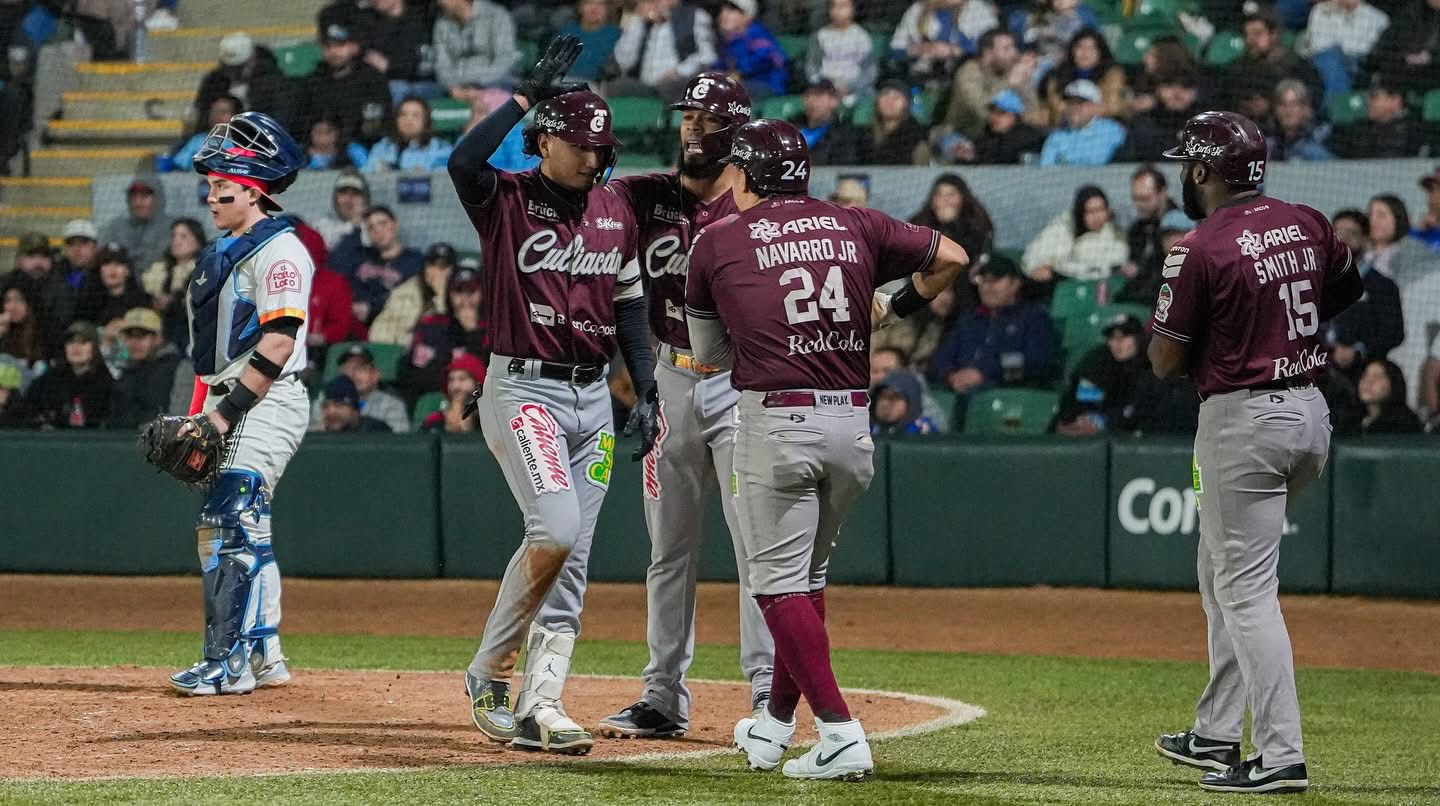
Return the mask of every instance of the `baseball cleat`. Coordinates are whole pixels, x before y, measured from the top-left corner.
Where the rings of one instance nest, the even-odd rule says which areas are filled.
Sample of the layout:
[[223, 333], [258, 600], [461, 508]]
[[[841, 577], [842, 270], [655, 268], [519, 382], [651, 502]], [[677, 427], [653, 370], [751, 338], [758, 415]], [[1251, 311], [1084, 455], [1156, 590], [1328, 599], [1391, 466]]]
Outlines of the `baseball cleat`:
[[1240, 746], [1239, 742], [1226, 742], [1201, 738], [1191, 730], [1178, 733], [1161, 735], [1156, 741], [1154, 746], [1160, 755], [1171, 760], [1175, 763], [1203, 769], [1223, 771], [1241, 763]]
[[740, 719], [734, 729], [735, 746], [746, 753], [750, 769], [766, 771], [773, 770], [779, 763], [792, 741], [795, 729], [795, 722], [783, 723], [762, 707], [755, 716]]
[[548, 729], [534, 714], [520, 720], [515, 737], [511, 742], [511, 747], [516, 749], [547, 752], [565, 755], [586, 755], [591, 751], [594, 741], [591, 733], [572, 721], [560, 711], [552, 709], [553, 713], [544, 717], [552, 725]]
[[286, 659], [282, 658], [276, 662], [253, 671], [256, 682], [256, 688], [271, 687], [277, 687], [285, 685], [291, 680], [291, 674], [288, 670]]
[[188, 669], [180, 671], [170, 676], [169, 681], [172, 687], [182, 694], [189, 696], [206, 696], [236, 694], [247, 694], [253, 691], [257, 685], [256, 679], [247, 662], [239, 675], [229, 675], [224, 662], [207, 659], [203, 659]]
[[597, 732], [602, 736], [614, 738], [673, 738], [685, 736], [686, 730], [643, 701], [639, 701], [616, 714], [604, 718], [599, 721]]
[[872, 775], [874, 766], [872, 754], [860, 722], [854, 719], [841, 723], [824, 723], [817, 719], [815, 723], [822, 740], [802, 757], [784, 763], [783, 772], [786, 777], [800, 779], [861, 781]]
[[467, 672], [465, 678], [466, 690], [472, 704], [472, 722], [485, 736], [495, 742], [506, 743], [514, 739], [516, 735], [515, 719], [509, 701], [509, 683], [497, 681], [483, 681]]
[[1268, 769], [1263, 766], [1261, 758], [1257, 757], [1237, 764], [1224, 771], [1206, 773], [1198, 783], [1201, 788], [1209, 791], [1239, 793], [1295, 793], [1305, 791], [1309, 786], [1307, 766], [1303, 763]]

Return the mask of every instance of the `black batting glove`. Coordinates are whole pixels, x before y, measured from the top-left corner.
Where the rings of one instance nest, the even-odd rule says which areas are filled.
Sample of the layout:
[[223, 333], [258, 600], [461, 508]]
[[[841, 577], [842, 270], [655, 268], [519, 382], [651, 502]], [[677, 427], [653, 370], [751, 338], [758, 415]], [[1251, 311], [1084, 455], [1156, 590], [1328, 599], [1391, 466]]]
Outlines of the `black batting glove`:
[[587, 89], [587, 83], [564, 81], [566, 75], [584, 48], [577, 36], [564, 35], [553, 38], [546, 51], [537, 62], [526, 79], [518, 83], [517, 93], [527, 99], [532, 108], [545, 100], [571, 92]]
[[654, 449], [659, 435], [660, 427], [658, 412], [658, 391], [653, 385], [637, 397], [637, 401], [630, 414], [623, 432], [628, 437], [639, 433], [641, 445], [632, 454], [632, 461], [640, 461]]
[[480, 400], [483, 395], [483, 384], [477, 383], [462, 408], [462, 420], [467, 419], [476, 414]]

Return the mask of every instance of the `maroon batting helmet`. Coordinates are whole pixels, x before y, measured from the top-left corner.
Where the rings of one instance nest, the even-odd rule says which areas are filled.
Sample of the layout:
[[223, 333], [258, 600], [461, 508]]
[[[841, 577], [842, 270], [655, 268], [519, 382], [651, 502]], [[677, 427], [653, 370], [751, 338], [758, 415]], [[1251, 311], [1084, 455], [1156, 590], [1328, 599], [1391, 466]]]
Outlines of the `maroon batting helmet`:
[[1242, 115], [1227, 111], [1207, 111], [1192, 117], [1182, 129], [1177, 146], [1164, 152], [1165, 157], [1174, 160], [1199, 162], [1205, 165], [1228, 185], [1257, 186], [1264, 182], [1268, 151], [1267, 141], [1257, 124]]
[[782, 120], [762, 119], [747, 123], [736, 130], [730, 154], [723, 161], [734, 164], [745, 172], [753, 189], [761, 195], [803, 194], [807, 192], [811, 165], [810, 149], [802, 133], [792, 124]]
[[702, 153], [713, 158], [722, 157], [729, 153], [735, 130], [749, 121], [751, 114], [751, 100], [748, 92], [743, 85], [722, 72], [704, 72], [691, 79], [681, 100], [669, 106], [674, 110], [692, 109], [707, 112], [728, 121], [730, 125], [717, 131], [701, 135], [700, 142]]
[[548, 134], [572, 145], [603, 149], [601, 170], [596, 177], [597, 184], [602, 183], [615, 163], [620, 142], [613, 134], [613, 115], [607, 103], [597, 95], [587, 90], [567, 93], [547, 100], [535, 107], [533, 121], [524, 131], [524, 152], [532, 156], [539, 156], [538, 138], [542, 134]]

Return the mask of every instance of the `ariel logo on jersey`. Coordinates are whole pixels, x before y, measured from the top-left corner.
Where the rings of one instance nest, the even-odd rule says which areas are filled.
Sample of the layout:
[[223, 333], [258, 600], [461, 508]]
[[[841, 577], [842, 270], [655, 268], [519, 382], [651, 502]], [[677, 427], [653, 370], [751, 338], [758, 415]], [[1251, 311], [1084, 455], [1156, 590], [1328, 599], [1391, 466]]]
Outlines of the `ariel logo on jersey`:
[[646, 272], [650, 278], [658, 278], [666, 275], [685, 276], [688, 269], [688, 254], [681, 250], [682, 242], [680, 237], [672, 234], [664, 236], [653, 241], [646, 247]]
[[562, 248], [555, 248], [560, 236], [555, 231], [547, 229], [535, 232], [522, 243], [518, 252], [518, 267], [522, 273], [529, 274], [542, 270], [574, 275], [618, 275], [622, 264], [622, 256], [618, 246], [606, 252], [586, 251], [583, 235], [576, 234], [570, 243]]
[[773, 240], [779, 238], [781, 234], [781, 229], [779, 225], [767, 219], [763, 218], [756, 222], [749, 224], [751, 239], [758, 239], [767, 244]]
[[654, 447], [643, 459], [642, 485], [645, 498], [649, 500], [660, 500], [661, 494], [661, 483], [658, 471], [658, 461], [663, 452], [663, 448], [670, 430], [666, 413], [666, 401], [660, 401], [658, 408], [658, 430]]
[[598, 458], [587, 466], [586, 473], [586, 480], [603, 489], [608, 489], [613, 470], [615, 446], [615, 435], [610, 432], [601, 430], [597, 438], [594, 451]]
[[1160, 287], [1154, 312], [1154, 320], [1160, 322], [1166, 322], [1168, 318], [1168, 312], [1173, 302], [1174, 298], [1173, 291], [1168, 283], [1165, 283]]
[[1240, 236], [1235, 239], [1243, 255], [1252, 258], [1258, 258], [1263, 254], [1264, 250], [1263, 240], [1260, 236], [1247, 229]]
[[523, 465], [536, 495], [572, 490], [567, 466], [561, 457], [558, 445], [558, 424], [554, 417], [544, 405], [531, 403], [521, 406], [519, 415], [510, 420], [510, 427], [515, 438]]
[[764, 218], [750, 224], [750, 237], [767, 243], [785, 234], [798, 234], [811, 231], [827, 230], [832, 231], [848, 231], [846, 227], [838, 222], [833, 216], [809, 216], [791, 220], [779, 225]]
[[831, 331], [811, 337], [796, 334], [788, 336], [787, 340], [790, 356], [837, 351], [868, 352], [868, 344], [857, 330], [851, 329], [846, 331]]
[[1242, 254], [1253, 259], [1258, 259], [1268, 248], [1307, 241], [1308, 237], [1297, 224], [1293, 224], [1282, 228], [1274, 228], [1267, 230], [1262, 234], [1257, 234], [1247, 229], [1235, 240], [1240, 249]]
[[1309, 349], [1298, 352], [1293, 359], [1284, 357], [1272, 359], [1274, 370], [1272, 380], [1280, 380], [1296, 377], [1327, 365], [1329, 356], [1327, 352], [1322, 351], [1320, 345], [1316, 344]]
[[614, 218], [606, 217], [602, 217], [595, 220], [595, 228], [602, 230], [612, 230], [617, 231], [623, 229], [623, 224]]
[[301, 276], [299, 271], [293, 263], [287, 260], [281, 260], [272, 265], [266, 275], [266, 285], [267, 293], [272, 295], [288, 292], [301, 292]]
[[527, 213], [532, 216], [551, 222], [558, 222], [559, 216], [556, 210], [551, 206], [531, 200], [527, 200]]

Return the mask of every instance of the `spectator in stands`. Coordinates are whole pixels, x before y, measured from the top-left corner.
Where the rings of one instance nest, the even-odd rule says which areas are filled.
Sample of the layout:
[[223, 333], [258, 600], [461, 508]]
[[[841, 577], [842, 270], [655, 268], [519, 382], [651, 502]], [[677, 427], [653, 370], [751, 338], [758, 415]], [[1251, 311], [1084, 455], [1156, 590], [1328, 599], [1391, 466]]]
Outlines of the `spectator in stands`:
[[860, 163], [867, 165], [927, 165], [929, 161], [928, 131], [911, 115], [911, 100], [908, 86], [903, 82], [891, 79], [881, 83], [874, 101], [874, 117], [862, 140]]
[[1278, 83], [1275, 94], [1275, 121], [1274, 134], [1268, 138], [1269, 157], [1271, 161], [1297, 160], [1316, 161], [1331, 160], [1335, 158], [1327, 146], [1333, 129], [1329, 123], [1317, 121], [1308, 90], [1302, 81], [1287, 78]]
[[70, 287], [78, 292], [84, 285], [98, 267], [99, 246], [97, 240], [99, 236], [95, 224], [91, 221], [82, 219], [68, 221], [62, 233], [64, 244], [64, 257], [54, 270], [63, 278]]
[[[907, 357], [906, 367], [925, 376], [931, 376], [931, 359], [944, 337], [951, 329], [960, 312], [954, 287], [944, 289], [929, 305], [896, 324], [874, 333], [872, 337], [872, 348], [878, 350], [893, 349]], [[965, 280], [961, 280], [968, 289], [973, 289], [973, 285]], [[969, 297], [973, 299], [975, 293], [969, 290]]]
[[1153, 109], [1157, 101], [1155, 94], [1158, 78], [1186, 71], [1200, 73], [1200, 68], [1190, 50], [1174, 35], [1157, 36], [1142, 55], [1140, 70], [1130, 82], [1130, 97], [1127, 106], [1131, 115]]
[[868, 389], [873, 400], [879, 386], [892, 372], [906, 368], [909, 362], [902, 350], [892, 346], [872, 346]]
[[1368, 65], [1371, 72], [1396, 76], [1406, 90], [1426, 91], [1440, 86], [1440, 0], [1406, 0], [1401, 11], [1391, 7], [1392, 22], [1370, 54]]
[[889, 373], [872, 391], [871, 418], [871, 433], [877, 436], [892, 436], [908, 434], [938, 434], [940, 429], [932, 419], [923, 413], [923, 386], [920, 378], [907, 369], [898, 369]]
[[1332, 147], [1337, 156], [1350, 159], [1411, 157], [1420, 155], [1421, 149], [1428, 141], [1426, 127], [1409, 116], [1406, 109], [1403, 83], [1394, 77], [1377, 75], [1372, 80], [1367, 99], [1367, 120], [1338, 127], [1332, 141]]
[[994, 9], [986, 0], [916, 0], [906, 10], [895, 30], [890, 43], [892, 61], [904, 65], [905, 73], [912, 82], [921, 82], [934, 78], [948, 81], [963, 58], [977, 53], [980, 36], [999, 25]]
[[423, 255], [418, 251], [405, 245], [400, 236], [398, 219], [388, 207], [374, 205], [365, 213], [365, 226], [371, 245], [360, 250], [358, 264], [351, 266], [334, 265], [335, 269], [350, 279], [354, 296], [353, 310], [357, 319], [367, 324], [379, 314], [392, 290], [401, 283], [419, 273], [423, 266]]
[[446, 314], [437, 312], [422, 316], [414, 329], [409, 349], [397, 368], [397, 384], [402, 391], [414, 397], [439, 387], [444, 383], [446, 366], [452, 358], [462, 353], [469, 353], [487, 361], [489, 355], [488, 334], [480, 313], [481, 289], [477, 263], [474, 257], [461, 258], [451, 275], [446, 298]]
[[1369, 207], [1369, 238], [1371, 247], [1364, 260], [1395, 281], [1403, 294], [1407, 287], [1418, 280], [1440, 271], [1440, 256], [1417, 239], [1410, 236], [1410, 218], [1404, 202], [1398, 197], [1391, 194], [1383, 194], [1372, 198]]
[[338, 130], [338, 142], [371, 143], [380, 138], [390, 119], [390, 92], [384, 76], [372, 66], [361, 60], [361, 45], [350, 28], [332, 23], [322, 35], [323, 59], [304, 81], [299, 116], [303, 120], [298, 130], [313, 136], [313, 123], [324, 120], [332, 121]]
[[1199, 75], [1194, 72], [1187, 71], [1158, 77], [1156, 81], [1157, 104], [1149, 110], [1137, 114], [1130, 119], [1127, 142], [1121, 150], [1123, 162], [1145, 162], [1163, 159], [1163, 152], [1176, 144], [1177, 134], [1191, 117], [1203, 110], [1198, 99]]
[[1270, 98], [1279, 82], [1287, 78], [1300, 80], [1308, 87], [1312, 98], [1324, 96], [1323, 85], [1316, 69], [1283, 44], [1280, 19], [1272, 8], [1260, 7], [1244, 18], [1243, 29], [1245, 44], [1244, 53], [1225, 70], [1225, 94], [1237, 111], [1246, 112], [1238, 107], [1241, 96]]
[[1162, 219], [1178, 207], [1168, 195], [1168, 183], [1164, 175], [1149, 164], [1144, 164], [1131, 176], [1131, 196], [1133, 220], [1126, 234], [1129, 259], [1119, 269], [1128, 282], [1116, 298], [1152, 304], [1159, 286], [1155, 279], [1160, 275], [1162, 262], [1168, 250], [1162, 248], [1161, 239]]
[[136, 428], [159, 414], [173, 410], [171, 401], [178, 396], [187, 396], [193, 384], [194, 374], [188, 367], [181, 373], [182, 356], [173, 344], [164, 339], [160, 315], [149, 308], [135, 308], [125, 314], [121, 334], [127, 349], [128, 359], [113, 387], [110, 425], [119, 428]]
[[312, 351], [312, 364], [319, 358], [323, 359], [323, 351], [328, 345], [366, 337], [365, 327], [355, 319], [353, 309], [353, 294], [347, 278], [330, 268], [328, 250], [319, 231], [295, 219], [295, 232], [310, 255], [315, 268], [311, 283], [309, 317], [307, 321], [307, 345]]
[[1126, 128], [1114, 120], [1100, 115], [1103, 97], [1098, 86], [1088, 79], [1076, 79], [1064, 91], [1066, 106], [1066, 127], [1053, 131], [1046, 139], [1042, 148], [1040, 165], [1103, 165], [1109, 163], [1126, 138]]
[[171, 221], [165, 213], [165, 198], [162, 184], [157, 177], [136, 177], [128, 186], [126, 192], [127, 214], [113, 219], [102, 230], [102, 241], [108, 243], [118, 243], [127, 253], [146, 266], [161, 257], [169, 236]]
[[1036, 54], [1038, 61], [1038, 74], [1044, 74], [1062, 61], [1068, 43], [1072, 43], [1075, 36], [1086, 29], [1099, 30], [1100, 22], [1093, 10], [1078, 0], [1033, 0], [1031, 10], [1018, 8], [1012, 12], [1007, 25], [1025, 50]]
[[200, 149], [212, 128], [217, 125], [227, 123], [237, 114], [244, 111], [243, 103], [234, 95], [226, 93], [215, 96], [211, 102], [203, 126], [198, 126], [192, 136], [178, 146], [170, 155], [168, 170], [186, 172], [193, 171], [193, 158]]
[[362, 11], [358, 26], [363, 33], [363, 61], [383, 75], [390, 90], [392, 102], [397, 105], [406, 97], [434, 98], [444, 94], [444, 89], [435, 80], [435, 61], [431, 45], [432, 27], [422, 4], [411, 5], [404, 0], [372, 0], [369, 10]]
[[868, 31], [855, 22], [855, 0], [829, 0], [829, 24], [817, 30], [809, 43], [806, 53], [806, 82], [814, 82], [823, 78], [831, 81], [847, 102], [860, 102], [875, 84], [878, 70], [872, 40]]
[[321, 411], [321, 422], [319, 430], [332, 433], [389, 433], [395, 431], [390, 425], [383, 421], [362, 413], [362, 403], [355, 382], [345, 375], [340, 375], [331, 380], [325, 387], [323, 399], [317, 403]]
[[24, 373], [20, 367], [8, 362], [0, 362], [0, 428], [16, 428], [25, 426], [23, 408], [23, 395]]
[[382, 310], [371, 325], [369, 341], [389, 344], [410, 345], [417, 324], [426, 316], [446, 313], [446, 295], [451, 275], [458, 259], [455, 249], [449, 243], [439, 242], [431, 245], [425, 254], [423, 271], [418, 275], [410, 278], [396, 286], [389, 296]]
[[1411, 232], [1411, 236], [1425, 243], [1440, 253], [1440, 166], [1431, 173], [1419, 179], [1419, 185], [1427, 193], [1427, 209], [1425, 214]]
[[33, 381], [27, 390], [23, 407], [25, 421], [30, 425], [42, 428], [99, 428], [105, 425], [110, 414], [112, 378], [100, 356], [98, 329], [90, 322], [76, 321], [66, 329], [63, 353], [64, 360]]
[[[335, 379], [344, 378], [348, 380], [350, 394], [345, 400], [351, 400], [358, 413], [387, 425], [389, 430], [399, 434], [409, 430], [409, 421], [404, 403], [397, 397], [378, 388], [382, 373], [375, 363], [372, 353], [363, 344], [352, 344], [341, 356], [339, 362], [340, 373]], [[326, 425], [330, 412], [324, 401], [317, 401], [312, 407], [310, 430], [319, 430]], [[335, 382], [333, 380], [326, 385], [327, 395]]]
[[1022, 385], [1046, 381], [1053, 377], [1053, 364], [1057, 343], [1053, 326], [1045, 310], [1036, 304], [1020, 300], [1023, 276], [1016, 264], [1002, 256], [994, 256], [979, 269], [976, 279], [981, 305], [959, 319], [932, 357], [932, 375], [957, 393], [954, 421], [962, 427], [969, 395], [988, 387]]
[[1323, 0], [1314, 5], [1310, 11], [1306, 30], [1312, 62], [1320, 74], [1325, 88], [1326, 103], [1350, 90], [1355, 76], [1389, 25], [1389, 16], [1364, 0]]
[[[1332, 360], [1346, 367], [1355, 366], [1356, 374], [1363, 358], [1384, 358], [1405, 338], [1405, 326], [1399, 289], [1394, 281], [1379, 271], [1367, 260], [1369, 221], [1363, 212], [1353, 209], [1345, 209], [1336, 213], [1332, 221], [1336, 233], [1351, 249], [1362, 277], [1365, 290], [1362, 298], [1330, 321], [1331, 340], [1337, 343], [1332, 350]], [[1343, 332], [1350, 337], [1342, 342], [1337, 335]], [[1358, 353], [1358, 358], [1345, 355], [1347, 350], [1353, 355]]]
[[969, 60], [955, 73], [945, 119], [937, 129], [938, 136], [957, 134], [974, 139], [984, 131], [989, 118], [989, 110], [999, 93], [1009, 90], [1020, 100], [1021, 114], [1028, 108], [1027, 122], [1039, 126], [1047, 125], [1048, 118], [1033, 89], [1036, 65], [1034, 53], [1020, 53], [1013, 34], [997, 27], [985, 33], [979, 40], [979, 56]]
[[[609, 0], [577, 0], [577, 19], [561, 27], [555, 34], [575, 36], [582, 42], [583, 50], [573, 66], [566, 75], [575, 80], [591, 82], [600, 80], [621, 36], [621, 28], [612, 21]], [[520, 65], [528, 70], [529, 65]]]
[[47, 339], [47, 330], [38, 316], [33, 296], [23, 285], [8, 277], [0, 295], [0, 355], [9, 355], [28, 368], [51, 359], [54, 352], [54, 343]]
[[454, 321], [454, 343], [468, 352], [486, 358], [490, 355], [490, 340], [487, 323], [481, 308], [483, 291], [477, 262], [472, 257], [460, 261], [451, 279], [448, 304]]
[[990, 251], [994, 240], [994, 225], [987, 210], [962, 177], [954, 173], [945, 173], [935, 177], [926, 204], [909, 219], [911, 223], [932, 228], [961, 245], [974, 261]]
[[346, 170], [337, 175], [332, 191], [332, 211], [314, 223], [314, 228], [321, 233], [328, 249], [337, 249], [340, 241], [348, 235], [355, 235], [355, 248], [363, 247], [364, 212], [369, 208], [371, 200], [369, 186], [365, 179], [353, 170]]
[[713, 68], [726, 72], [745, 86], [753, 101], [758, 102], [768, 97], [785, 94], [789, 78], [787, 56], [775, 36], [756, 17], [758, 9], [757, 0], [725, 0], [718, 15], [717, 26], [719, 36], [717, 60]]
[[12, 172], [11, 163], [21, 150], [34, 126], [35, 82], [32, 67], [33, 55], [31, 49], [17, 42], [8, 49], [9, 61], [0, 61], [0, 108], [8, 113], [0, 116], [0, 176], [8, 176]]
[[219, 65], [204, 76], [196, 95], [194, 120], [208, 120], [215, 99], [223, 95], [231, 95], [239, 100], [243, 108], [264, 112], [287, 125], [293, 124], [295, 97], [292, 82], [282, 72], [272, 51], [264, 46], [257, 46], [247, 33], [234, 31], [222, 37], [219, 47]]
[[436, 60], [435, 71], [438, 81], [448, 89], [452, 97], [464, 99], [486, 88], [513, 89], [515, 79], [513, 72], [519, 54], [513, 18], [505, 8], [488, 0], [440, 0], [441, 17], [436, 20], [432, 37]]
[[863, 146], [863, 134], [839, 118], [840, 95], [836, 87], [827, 79], [820, 79], [807, 88], [803, 98], [803, 112], [792, 121], [804, 135], [811, 152], [812, 165], [855, 165], [860, 163]]
[[1073, 373], [1062, 397], [1054, 429], [1056, 433], [1068, 436], [1087, 436], [1104, 433], [1130, 431], [1136, 408], [1135, 396], [1140, 376], [1149, 370], [1142, 348], [1143, 325], [1134, 316], [1122, 314], [1113, 318], [1104, 328], [1105, 343], [1092, 349], [1083, 357]]
[[462, 413], [476, 386], [483, 383], [486, 375], [486, 365], [481, 359], [468, 353], [462, 353], [451, 361], [447, 368], [444, 390], [447, 402], [442, 410], [428, 414], [422, 422], [419, 430], [426, 432], [464, 433], [478, 430], [475, 416], [465, 417]]
[[200, 222], [192, 218], [176, 219], [171, 228], [168, 247], [164, 256], [150, 265], [141, 276], [140, 285], [150, 297], [152, 306], [161, 315], [163, 322], [162, 332], [167, 341], [182, 349], [188, 346], [188, 315], [185, 303], [186, 290], [199, 255], [206, 245], [204, 229]]
[[330, 116], [322, 116], [313, 120], [309, 129], [306, 146], [310, 161], [307, 167], [313, 170], [329, 170], [364, 169], [368, 162], [368, 153], [365, 147], [359, 143], [351, 142], [345, 137], [338, 120]]
[[869, 185], [869, 176], [865, 174], [850, 174], [837, 177], [835, 188], [829, 196], [828, 200], [843, 207], [868, 207], [870, 198]]
[[625, 25], [614, 52], [615, 76], [608, 89], [610, 95], [658, 95], [663, 98], [678, 97], [691, 77], [716, 61], [717, 55], [711, 17], [706, 11], [682, 0], [640, 0], [629, 23]]
[[417, 97], [409, 97], [400, 102], [397, 108], [392, 132], [377, 143], [370, 151], [364, 170], [371, 173], [389, 170], [412, 172], [426, 172], [444, 169], [452, 149], [449, 141], [434, 134], [430, 107], [426, 101]]
[[44, 345], [53, 348], [60, 344], [62, 331], [73, 321], [77, 298], [75, 289], [67, 282], [64, 270], [56, 267], [49, 240], [43, 233], [29, 232], [19, 238], [16, 271], [6, 277], [7, 285], [15, 285], [24, 292], [40, 329], [40, 337]]
[[940, 142], [941, 155], [960, 163], [989, 164], [1016, 164], [1037, 158], [1043, 148], [1046, 137], [1044, 132], [1026, 122], [1027, 105], [1015, 90], [1005, 89], [996, 94], [991, 100], [987, 109], [987, 123], [979, 135], [972, 141], [962, 135], [953, 133], [942, 138]]
[[1375, 359], [1366, 364], [1358, 385], [1359, 398], [1365, 409], [1361, 425], [1361, 433], [1365, 435], [1398, 434], [1419, 433], [1422, 429], [1421, 422], [1414, 412], [1406, 405], [1407, 397], [1405, 377], [1397, 365], [1387, 360]]
[[1097, 89], [1099, 109], [1096, 114], [1113, 119], [1124, 119], [1128, 113], [1127, 81], [1123, 67], [1116, 63], [1107, 43], [1095, 29], [1085, 29], [1076, 34], [1070, 41], [1065, 58], [1044, 76], [1042, 83], [1042, 96], [1049, 113], [1048, 126], [1061, 126], [1068, 119], [1070, 88], [1078, 81], [1087, 81]]
[[141, 288], [133, 269], [132, 258], [121, 245], [113, 242], [106, 244], [99, 257], [99, 269], [81, 290], [76, 309], [77, 319], [95, 323], [106, 331], [107, 341], [114, 341], [119, 335], [118, 323], [131, 308], [151, 306], [151, 297]]
[[1114, 223], [1111, 208], [1103, 191], [1094, 185], [1084, 185], [1076, 190], [1071, 209], [1056, 216], [1026, 248], [1023, 258], [1024, 271], [1037, 283], [1049, 283], [1059, 278], [1082, 280], [1099, 280], [1107, 278], [1127, 261], [1129, 251], [1127, 242]]

